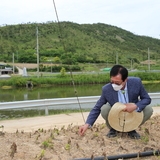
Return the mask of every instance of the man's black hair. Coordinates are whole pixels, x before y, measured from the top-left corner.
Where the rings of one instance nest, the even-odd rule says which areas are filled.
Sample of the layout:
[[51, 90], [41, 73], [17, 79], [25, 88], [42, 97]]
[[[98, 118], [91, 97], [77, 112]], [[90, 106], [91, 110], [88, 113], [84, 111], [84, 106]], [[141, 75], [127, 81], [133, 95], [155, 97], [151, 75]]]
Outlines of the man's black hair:
[[114, 76], [118, 76], [116, 75], [121, 74], [123, 82], [124, 80], [125, 82], [125, 80], [128, 76], [128, 70], [124, 67], [121, 65], [114, 65], [111, 69], [110, 73], [110, 77]]

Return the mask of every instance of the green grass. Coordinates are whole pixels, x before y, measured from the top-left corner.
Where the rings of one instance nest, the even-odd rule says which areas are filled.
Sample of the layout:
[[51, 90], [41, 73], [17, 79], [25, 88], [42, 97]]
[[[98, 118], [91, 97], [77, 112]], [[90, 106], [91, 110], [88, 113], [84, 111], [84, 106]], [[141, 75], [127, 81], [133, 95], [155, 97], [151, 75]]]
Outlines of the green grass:
[[[97, 84], [106, 83], [110, 82], [109, 72], [94, 72], [90, 74], [88, 73], [74, 74], [73, 73], [72, 78], [70, 74], [67, 74], [63, 76], [61, 74], [53, 75], [55, 76], [50, 76], [44, 77], [46, 76], [40, 77], [38, 78], [34, 76], [35, 77], [12, 77], [8, 79], [4, 80], [5, 79], [0, 80], [0, 86], [2, 89], [5, 85], [6, 86], [18, 88], [26, 88], [26, 85], [28, 81], [32, 82], [32, 83], [34, 87], [39, 86], [43, 86], [48, 85], [46, 86], [65, 85], [72, 85], [72, 80], [73, 80], [75, 84], [81, 85], [88, 84]], [[159, 83], [160, 72], [129, 72], [129, 76], [131, 76], [140, 77], [142, 81], [149, 83]]]

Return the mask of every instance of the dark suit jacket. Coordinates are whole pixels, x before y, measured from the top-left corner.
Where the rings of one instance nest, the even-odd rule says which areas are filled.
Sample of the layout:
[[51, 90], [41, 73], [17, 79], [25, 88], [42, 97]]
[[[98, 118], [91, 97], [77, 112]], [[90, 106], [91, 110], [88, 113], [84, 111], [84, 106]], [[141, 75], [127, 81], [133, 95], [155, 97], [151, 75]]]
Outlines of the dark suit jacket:
[[[143, 86], [140, 78], [134, 77], [128, 77], [127, 84], [128, 96], [130, 104], [131, 103], [135, 103], [137, 106], [139, 111], [142, 111], [145, 107], [151, 103], [151, 99], [146, 91]], [[102, 93], [100, 98], [97, 102], [93, 109], [91, 111], [87, 118], [86, 123], [93, 125], [96, 120], [98, 117], [101, 111], [101, 108], [104, 104], [109, 103], [112, 107], [117, 101], [118, 103], [118, 95], [117, 91], [114, 90], [110, 82], [102, 87]]]

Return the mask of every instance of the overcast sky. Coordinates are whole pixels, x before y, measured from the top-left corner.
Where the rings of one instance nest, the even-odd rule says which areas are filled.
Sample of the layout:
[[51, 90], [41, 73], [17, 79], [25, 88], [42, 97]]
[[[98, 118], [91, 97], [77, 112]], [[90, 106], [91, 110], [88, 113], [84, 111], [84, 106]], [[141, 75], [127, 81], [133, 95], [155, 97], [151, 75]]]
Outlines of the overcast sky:
[[0, 25], [2, 26], [6, 24], [18, 24], [32, 22], [38, 22], [57, 21], [56, 14], [53, 3], [54, 1], [55, 3], [59, 19], [59, 21], [69, 21], [81, 24], [86, 23], [103, 23], [119, 27], [126, 30], [131, 32], [137, 35], [143, 35], [152, 37], [160, 39], [160, 22], [159, 18], [160, 12], [160, 0], [0, 0]]

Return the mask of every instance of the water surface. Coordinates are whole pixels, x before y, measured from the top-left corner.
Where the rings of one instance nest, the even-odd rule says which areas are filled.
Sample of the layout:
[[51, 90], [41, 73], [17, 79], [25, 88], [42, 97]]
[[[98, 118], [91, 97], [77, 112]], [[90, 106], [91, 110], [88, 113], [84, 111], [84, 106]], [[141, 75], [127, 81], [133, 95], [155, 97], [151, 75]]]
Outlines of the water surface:
[[[27, 100], [47, 99], [56, 98], [63, 98], [79, 96], [97, 96], [101, 94], [101, 91], [103, 84], [97, 84], [93, 85], [76, 85], [75, 88], [71, 85], [69, 86], [61, 86], [43, 87], [30, 89], [24, 88], [20, 89], [16, 89], [4, 90], [0, 89], [0, 102], [20, 101]], [[151, 93], [156, 92], [160, 92], [160, 84], [151, 84], [147, 85], [144, 85], [148, 93], [149, 92]]]

